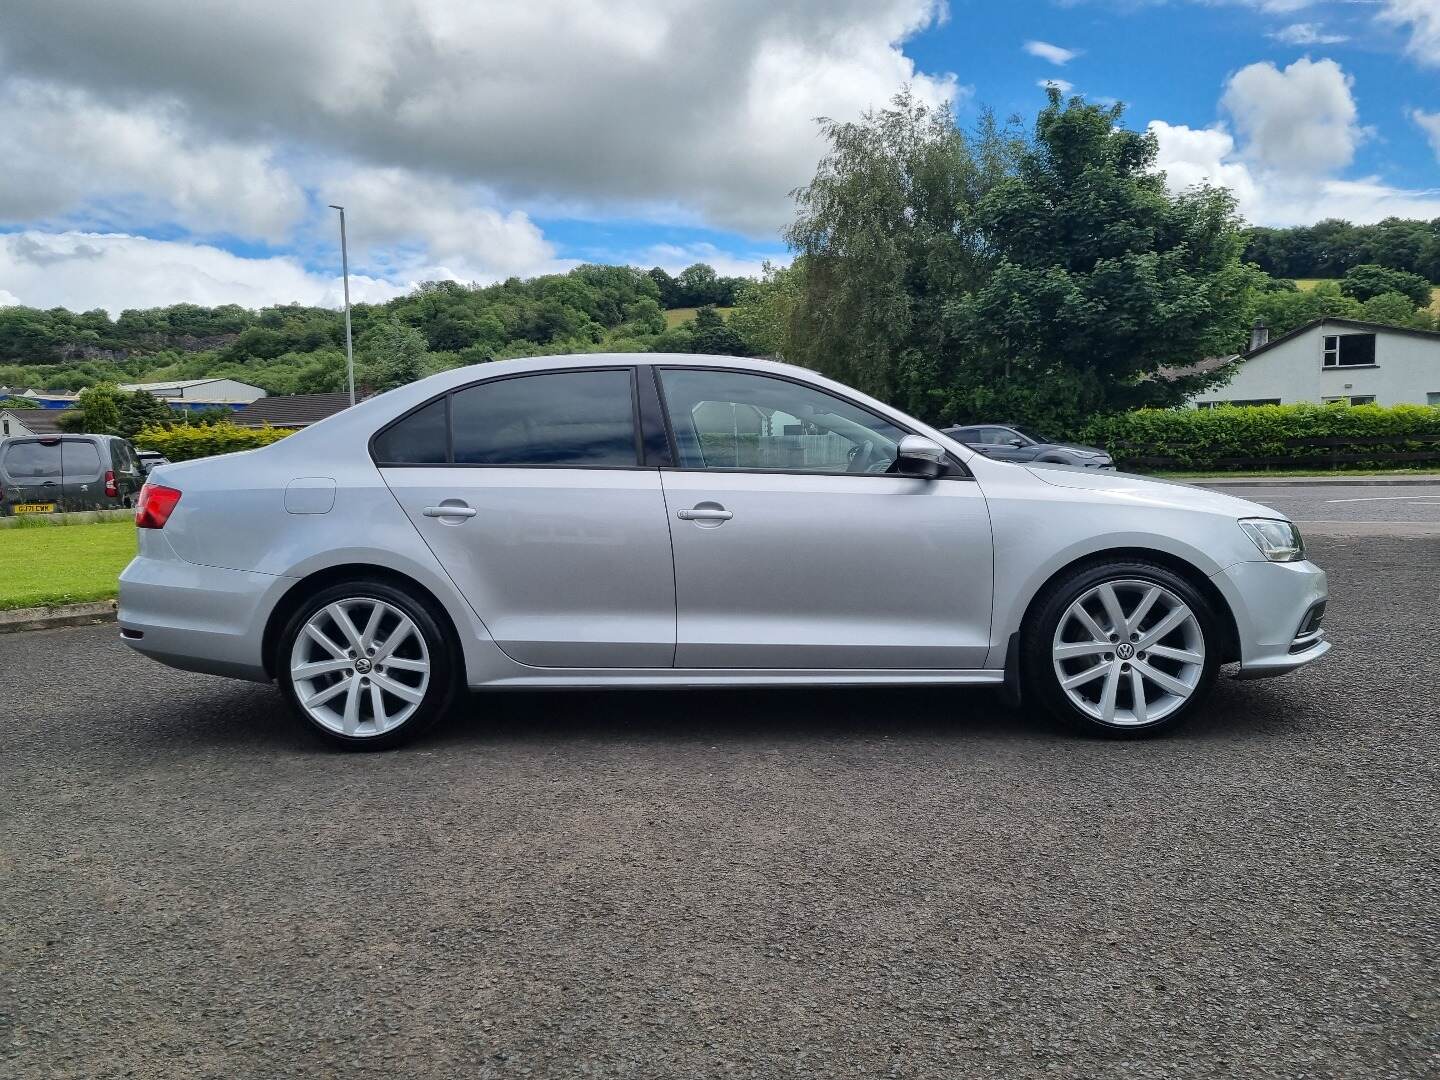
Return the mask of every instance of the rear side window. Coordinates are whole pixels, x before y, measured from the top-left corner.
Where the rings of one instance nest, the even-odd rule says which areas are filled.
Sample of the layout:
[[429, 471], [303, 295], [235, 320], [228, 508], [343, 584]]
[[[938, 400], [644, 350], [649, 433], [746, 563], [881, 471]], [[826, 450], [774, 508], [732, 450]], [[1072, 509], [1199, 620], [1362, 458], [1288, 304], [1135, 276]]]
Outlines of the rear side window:
[[445, 464], [448, 460], [448, 435], [446, 417], [446, 398], [440, 398], [415, 411], [383, 431], [375, 440], [373, 449], [375, 460], [383, 464]]
[[65, 480], [83, 481], [89, 479], [98, 479], [102, 469], [100, 456], [95, 443], [88, 441], [64, 440], [62, 444], [62, 472]]
[[637, 464], [636, 433], [631, 375], [628, 369], [549, 373], [501, 380], [471, 387], [453, 394], [451, 415], [455, 464], [629, 467]]
[[58, 443], [48, 445], [38, 442], [16, 442], [6, 447], [0, 465], [8, 476], [17, 481], [24, 479], [59, 479], [61, 472], [61, 449]]

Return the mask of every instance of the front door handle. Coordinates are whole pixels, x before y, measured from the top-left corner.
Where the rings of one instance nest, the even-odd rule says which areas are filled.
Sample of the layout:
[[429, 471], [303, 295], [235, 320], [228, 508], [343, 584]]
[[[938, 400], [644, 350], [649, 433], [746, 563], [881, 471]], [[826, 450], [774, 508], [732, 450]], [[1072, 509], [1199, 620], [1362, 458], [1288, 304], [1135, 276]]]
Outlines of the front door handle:
[[717, 507], [697, 507], [695, 508], [678, 510], [677, 515], [681, 520], [700, 521], [724, 521], [733, 518], [733, 512]]
[[423, 516], [430, 518], [473, 518], [479, 512], [475, 509], [461, 504], [443, 504], [439, 506], [427, 506], [422, 511]]

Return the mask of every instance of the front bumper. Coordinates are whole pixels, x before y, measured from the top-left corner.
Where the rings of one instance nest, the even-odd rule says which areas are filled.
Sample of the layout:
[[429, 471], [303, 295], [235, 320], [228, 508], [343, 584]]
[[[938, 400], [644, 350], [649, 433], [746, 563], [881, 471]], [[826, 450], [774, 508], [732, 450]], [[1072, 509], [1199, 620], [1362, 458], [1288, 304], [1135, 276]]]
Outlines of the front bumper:
[[1314, 615], [1328, 599], [1326, 572], [1308, 561], [1289, 563], [1247, 561], [1233, 565], [1210, 579], [1226, 598], [1235, 619], [1241, 663], [1236, 678], [1255, 679], [1281, 675], [1316, 661], [1333, 647]]

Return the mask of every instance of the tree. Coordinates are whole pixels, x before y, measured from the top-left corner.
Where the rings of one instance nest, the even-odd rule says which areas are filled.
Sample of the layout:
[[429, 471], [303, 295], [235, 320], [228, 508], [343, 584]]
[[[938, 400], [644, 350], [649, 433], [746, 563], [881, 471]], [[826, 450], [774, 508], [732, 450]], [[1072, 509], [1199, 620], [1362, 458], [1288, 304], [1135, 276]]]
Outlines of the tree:
[[738, 292], [734, 309], [727, 319], [727, 325], [739, 335], [746, 355], [776, 357], [793, 354], [790, 344], [795, 309], [803, 290], [803, 261], [798, 260], [789, 267], [778, 268], [768, 262], [764, 263], [762, 280], [746, 283]]
[[32, 399], [23, 397], [7, 397], [5, 398], [0, 398], [0, 408], [15, 410], [31, 410], [40, 408], [39, 404]]
[[113, 383], [102, 382], [81, 390], [73, 407], [65, 411], [57, 420], [57, 424], [63, 431], [96, 434], [118, 434], [120, 422], [120, 392]]
[[424, 334], [393, 316], [366, 333], [361, 349], [364, 359], [361, 365], [364, 385], [370, 392], [382, 392], [417, 380], [423, 376], [428, 349]]
[[118, 417], [115, 433], [131, 440], [143, 428], [163, 425], [175, 419], [175, 413], [162, 401], [144, 390], [129, 393], [121, 392], [117, 393]]
[[948, 107], [931, 109], [905, 91], [888, 108], [867, 113], [856, 123], [821, 120], [821, 132], [831, 146], [810, 183], [796, 191], [797, 217], [785, 235], [804, 267], [785, 339], [787, 359], [818, 370], [921, 415], [939, 418], [959, 364], [956, 342], [946, 312], [947, 306], [987, 281], [994, 267], [977, 212], [983, 198], [1012, 170], [1020, 149], [1019, 139], [986, 117], [973, 137], [957, 131]]
[[744, 351], [744, 343], [740, 335], [728, 325], [713, 305], [706, 305], [697, 310], [692, 329], [692, 350], [699, 353], [726, 355], [741, 355]]
[[1363, 302], [1387, 293], [1398, 293], [1408, 298], [1413, 308], [1426, 307], [1431, 303], [1431, 287], [1429, 281], [1420, 275], [1373, 264], [1366, 264], [1352, 267], [1345, 275], [1340, 286], [1342, 293], [1354, 299]]
[[1155, 166], [1155, 137], [1120, 128], [1121, 109], [1096, 106], [1052, 90], [1031, 135], [1023, 138], [988, 121], [968, 139], [955, 129], [947, 110], [932, 110], [905, 95], [856, 124], [824, 124], [830, 148], [812, 183], [798, 193], [799, 216], [787, 236], [803, 257], [805, 283], [796, 314], [795, 358], [932, 420], [1009, 418], [1064, 429], [1091, 415], [1144, 403], [1174, 404], [1223, 375], [1168, 381], [1152, 378], [1159, 371], [1232, 350], [1244, 338], [1257, 272], [1239, 261], [1244, 240], [1231, 195], [1208, 187], [1173, 196]]

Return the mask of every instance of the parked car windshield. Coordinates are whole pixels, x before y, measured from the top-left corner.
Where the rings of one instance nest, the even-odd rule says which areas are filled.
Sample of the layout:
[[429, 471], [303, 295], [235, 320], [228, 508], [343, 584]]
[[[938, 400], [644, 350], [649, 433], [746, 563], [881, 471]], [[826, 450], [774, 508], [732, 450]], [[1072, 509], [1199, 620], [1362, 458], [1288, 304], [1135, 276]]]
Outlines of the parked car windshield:
[[1015, 427], [1012, 429], [1025, 438], [1034, 443], [1041, 444], [1050, 444], [1056, 441], [1030, 428]]

